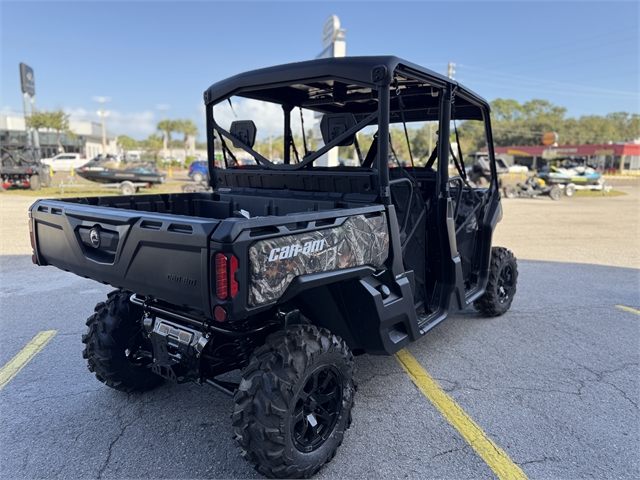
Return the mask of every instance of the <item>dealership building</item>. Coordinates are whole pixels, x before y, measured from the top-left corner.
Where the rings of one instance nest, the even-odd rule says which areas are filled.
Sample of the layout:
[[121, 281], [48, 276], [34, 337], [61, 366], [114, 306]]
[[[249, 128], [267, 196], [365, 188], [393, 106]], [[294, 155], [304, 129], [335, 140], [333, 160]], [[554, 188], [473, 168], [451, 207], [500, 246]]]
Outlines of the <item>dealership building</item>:
[[[60, 133], [60, 141], [66, 153], [83, 153], [89, 159], [102, 153], [102, 128], [100, 124], [95, 122], [69, 120], [69, 130], [75, 134], [75, 138], [64, 133]], [[0, 146], [26, 146], [26, 139], [27, 135], [23, 116], [1, 115], [0, 120]], [[39, 140], [41, 148], [41, 156], [46, 159], [59, 153], [57, 132], [39, 129]], [[107, 130], [106, 135], [106, 154], [118, 154], [117, 136]]]
[[585, 160], [588, 165], [606, 172], [623, 172], [640, 174], [640, 143], [618, 143], [614, 144], [578, 145], [544, 146], [521, 146], [495, 147], [495, 154], [502, 158], [510, 165], [523, 165], [533, 169], [538, 169], [556, 159], [572, 158]]

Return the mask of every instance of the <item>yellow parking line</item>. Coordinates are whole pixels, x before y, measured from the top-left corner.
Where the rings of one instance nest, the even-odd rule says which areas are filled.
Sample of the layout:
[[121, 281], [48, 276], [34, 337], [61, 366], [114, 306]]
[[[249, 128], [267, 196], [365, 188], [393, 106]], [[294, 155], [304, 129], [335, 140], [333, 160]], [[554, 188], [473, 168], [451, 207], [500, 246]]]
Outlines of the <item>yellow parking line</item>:
[[396, 358], [415, 384], [440, 412], [445, 418], [465, 439], [500, 479], [514, 479], [523, 480], [528, 478], [525, 474], [508, 456], [501, 448], [490, 439], [487, 435], [442, 388], [422, 367], [417, 361], [407, 350], [403, 349], [396, 354]]
[[617, 308], [621, 310], [629, 312], [640, 316], [640, 311], [634, 309], [629, 307], [620, 305], [616, 305], [616, 309]]
[[9, 381], [13, 379], [19, 372], [36, 354], [40, 352], [49, 341], [57, 332], [56, 330], [41, 331], [12, 359], [4, 366], [0, 370], [0, 391], [4, 388]]

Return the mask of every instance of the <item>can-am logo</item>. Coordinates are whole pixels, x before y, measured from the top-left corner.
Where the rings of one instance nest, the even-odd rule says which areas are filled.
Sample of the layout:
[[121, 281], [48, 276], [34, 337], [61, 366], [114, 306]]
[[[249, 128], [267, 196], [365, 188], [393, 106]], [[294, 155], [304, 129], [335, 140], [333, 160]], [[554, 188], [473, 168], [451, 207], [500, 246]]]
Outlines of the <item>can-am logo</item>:
[[272, 249], [269, 256], [269, 261], [274, 261], [280, 259], [287, 259], [296, 256], [301, 253], [308, 254], [320, 251], [324, 249], [324, 245], [325, 239], [306, 242], [302, 247], [298, 243], [291, 245]]

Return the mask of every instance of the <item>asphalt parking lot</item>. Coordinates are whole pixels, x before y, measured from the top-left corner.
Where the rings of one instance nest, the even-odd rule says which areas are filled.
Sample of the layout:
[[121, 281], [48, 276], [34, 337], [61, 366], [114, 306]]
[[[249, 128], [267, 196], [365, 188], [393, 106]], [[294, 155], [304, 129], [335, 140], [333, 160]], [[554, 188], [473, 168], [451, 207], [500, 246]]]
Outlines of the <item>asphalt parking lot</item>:
[[[505, 217], [493, 243], [511, 248], [519, 259], [520, 274], [516, 298], [510, 311], [500, 318], [484, 319], [470, 309], [444, 322], [407, 350], [488, 437], [530, 478], [640, 478], [639, 401], [640, 397], [639, 336], [640, 285], [638, 185], [620, 187], [628, 196], [607, 198], [504, 200]], [[231, 399], [206, 386], [166, 384], [145, 395], [129, 395], [111, 390], [92, 378], [81, 356], [84, 321], [111, 288], [52, 268], [41, 268], [31, 265], [26, 227], [26, 208], [34, 198], [0, 196], [0, 366], [5, 365], [40, 332], [55, 330], [55, 335], [0, 391], [0, 478], [259, 478], [239, 456], [230, 438]], [[316, 478], [495, 478], [494, 471], [411, 380], [396, 358], [364, 356], [356, 358], [358, 387], [353, 423], [335, 459]]]

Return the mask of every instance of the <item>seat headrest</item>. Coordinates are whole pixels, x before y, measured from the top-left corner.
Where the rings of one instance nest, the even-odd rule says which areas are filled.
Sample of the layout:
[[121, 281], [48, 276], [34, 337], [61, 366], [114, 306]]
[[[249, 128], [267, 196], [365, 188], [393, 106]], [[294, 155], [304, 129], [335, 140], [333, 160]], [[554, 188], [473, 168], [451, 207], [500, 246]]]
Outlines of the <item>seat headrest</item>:
[[[248, 120], [244, 121], [236, 121], [232, 122], [230, 127], [229, 132], [236, 140], [249, 147], [252, 148], [255, 142], [257, 130], [255, 124], [252, 120]], [[236, 148], [242, 148], [234, 139], [232, 142]]]
[[[325, 114], [322, 118], [320, 126], [322, 136], [325, 144], [329, 143], [357, 124], [354, 115], [351, 113], [334, 113], [332, 114]], [[338, 144], [338, 146], [348, 146], [354, 144], [355, 134], [353, 134]]]

